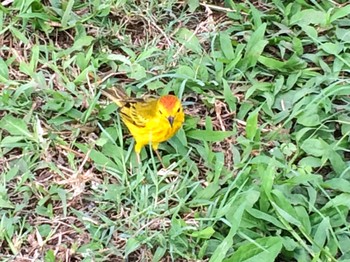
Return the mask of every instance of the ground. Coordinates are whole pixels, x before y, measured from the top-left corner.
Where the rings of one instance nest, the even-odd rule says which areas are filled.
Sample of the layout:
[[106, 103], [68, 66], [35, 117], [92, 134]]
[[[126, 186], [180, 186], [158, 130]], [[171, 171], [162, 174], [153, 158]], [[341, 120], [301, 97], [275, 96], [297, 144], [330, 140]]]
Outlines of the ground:
[[[350, 122], [349, 48], [350, 5], [345, 1], [206, 1], [91, 1], [19, 1], [6, 0], [0, 8], [0, 169], [1, 175], [0, 198], [0, 261], [287, 261], [350, 261], [349, 203], [350, 191], [349, 144]], [[175, 94], [182, 100], [186, 115], [184, 126], [173, 138], [160, 146], [164, 169], [150, 148], [143, 149], [139, 166], [133, 151], [134, 141], [119, 118], [117, 106], [101, 95], [101, 89], [122, 88], [132, 96]]]

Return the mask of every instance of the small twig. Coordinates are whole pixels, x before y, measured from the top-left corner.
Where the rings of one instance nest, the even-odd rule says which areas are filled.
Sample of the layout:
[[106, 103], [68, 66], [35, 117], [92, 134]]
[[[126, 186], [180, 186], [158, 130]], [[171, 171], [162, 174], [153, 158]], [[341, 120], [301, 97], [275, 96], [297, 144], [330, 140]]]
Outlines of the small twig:
[[59, 147], [75, 154], [76, 155], [80, 157], [84, 157], [86, 156], [82, 153], [76, 151], [64, 145], [57, 145], [57, 147]]
[[280, 103], [281, 103], [281, 107], [283, 111], [287, 110], [285, 108], [285, 104], [283, 98]]
[[153, 16], [151, 20], [152, 21], [150, 21], [153, 26], [163, 35], [169, 46], [172, 46], [173, 44], [169, 37], [166, 34], [156, 23], [157, 22], [153, 21]]

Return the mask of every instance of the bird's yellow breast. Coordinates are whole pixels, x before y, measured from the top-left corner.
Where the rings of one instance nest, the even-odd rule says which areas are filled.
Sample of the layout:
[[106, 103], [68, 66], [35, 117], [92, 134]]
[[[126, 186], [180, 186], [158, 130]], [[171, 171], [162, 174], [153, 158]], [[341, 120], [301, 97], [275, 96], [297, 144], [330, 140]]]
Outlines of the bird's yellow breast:
[[184, 120], [184, 116], [179, 116], [171, 127], [170, 123], [164, 118], [158, 118], [156, 117], [151, 119], [146, 123], [144, 127], [140, 127], [133, 124], [129, 122], [125, 122], [125, 123], [136, 142], [137, 146], [134, 150], [141, 150], [142, 147], [149, 144], [156, 145], [169, 139], [180, 129]]

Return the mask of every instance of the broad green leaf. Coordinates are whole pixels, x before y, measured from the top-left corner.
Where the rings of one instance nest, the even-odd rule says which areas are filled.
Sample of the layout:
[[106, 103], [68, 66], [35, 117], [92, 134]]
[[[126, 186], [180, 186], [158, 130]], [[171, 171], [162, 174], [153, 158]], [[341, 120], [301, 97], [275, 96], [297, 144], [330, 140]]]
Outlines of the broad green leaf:
[[346, 61], [342, 58], [349, 55], [347, 54], [343, 54], [339, 56], [336, 56], [333, 64], [332, 70], [333, 71], [331, 72], [338, 73], [344, 70], [344, 66], [347, 65], [348, 67], [349, 63], [345, 62]]
[[266, 164], [271, 162], [274, 166], [280, 168], [284, 168], [285, 166], [284, 164], [274, 158], [264, 155], [260, 154], [262, 155], [258, 155], [251, 160], [251, 163], [254, 164], [261, 164], [266, 165]]
[[144, 67], [136, 63], [133, 63], [131, 67], [131, 72], [127, 74], [130, 78], [132, 78], [136, 80], [139, 80], [145, 77], [146, 77], [146, 71]]
[[26, 36], [19, 30], [14, 27], [10, 26], [10, 28], [9, 28], [13, 36], [14, 36], [19, 40], [23, 42], [23, 43], [27, 45], [29, 42], [28, 38], [26, 38]]
[[284, 225], [278, 220], [273, 216], [262, 211], [257, 209], [251, 208], [252, 209], [248, 209], [247, 212], [254, 217], [260, 220], [263, 220], [268, 222], [280, 228], [285, 230], [286, 229]]
[[107, 200], [119, 203], [123, 193], [125, 193], [125, 188], [122, 186], [121, 185], [109, 184], [110, 185], [106, 185], [106, 191], [104, 195], [104, 199]]
[[304, 174], [302, 175], [294, 176], [287, 180], [286, 179], [286, 184], [295, 185], [307, 185], [310, 183], [314, 183], [318, 184], [322, 181], [322, 177], [321, 175], [311, 174]]
[[130, 57], [133, 62], [137, 57], [136, 53], [131, 48], [124, 46], [119, 47]]
[[186, 28], [181, 28], [177, 34], [177, 41], [184, 46], [195, 53], [201, 53], [202, 51], [202, 49], [199, 41], [197, 37], [194, 32]]
[[274, 203], [272, 202], [273, 207], [274, 207], [279, 215], [285, 220], [289, 223], [290, 223], [297, 226], [301, 226], [301, 222], [295, 218], [292, 214], [289, 213], [284, 209], [278, 206]]
[[93, 47], [91, 46], [86, 54], [86, 52], [81, 52], [77, 53], [76, 58], [76, 62], [80, 69], [81, 70], [83, 70], [87, 68], [88, 66], [92, 55]]
[[74, 0], [69, 0], [64, 6], [65, 8], [61, 21], [62, 26], [65, 27], [69, 26], [69, 22], [68, 24], [70, 18], [72, 18], [72, 9], [75, 2]]
[[293, 40], [293, 49], [296, 53], [298, 56], [302, 55], [304, 51], [303, 48], [302, 40], [296, 37], [294, 37]]
[[233, 71], [232, 69], [236, 68], [236, 65], [241, 61], [243, 53], [245, 46], [244, 44], [238, 44], [235, 49], [235, 51], [234, 58], [225, 66], [223, 74], [225, 75], [229, 72]]
[[334, 13], [332, 14], [330, 18], [330, 22], [333, 22], [338, 19], [349, 15], [350, 11], [350, 5], [348, 4], [344, 6], [339, 8], [335, 9]]
[[228, 250], [232, 247], [233, 241], [233, 236], [236, 234], [241, 222], [243, 213], [246, 207], [245, 203], [242, 203], [236, 210], [235, 214], [234, 212], [234, 217], [232, 217], [231, 222], [231, 228], [228, 234], [227, 235], [216, 249], [210, 259], [209, 262], [213, 262], [222, 261], [225, 257]]
[[303, 31], [307, 34], [307, 36], [311, 38], [312, 40], [317, 42], [318, 40], [317, 41], [318, 36], [318, 32], [317, 31], [314, 27], [306, 25], [307, 26], [301, 26]]
[[22, 72], [29, 76], [33, 77], [34, 73], [32, 70], [32, 67], [31, 69], [30, 64], [23, 61], [21, 61], [20, 64], [19, 68], [20, 72]]
[[30, 70], [33, 72], [37, 71], [37, 66], [39, 62], [39, 59], [40, 49], [39, 45], [34, 45], [31, 49], [31, 58], [29, 66], [30, 66]]
[[259, 58], [259, 62], [268, 67], [274, 70], [279, 70], [280, 72], [283, 68], [284, 64], [284, 62], [279, 61], [273, 58], [263, 57], [265, 56], [260, 56]]
[[289, 75], [286, 82], [286, 85], [288, 89], [292, 89], [294, 87], [301, 75], [301, 71], [294, 73]]
[[262, 167], [261, 166], [262, 172], [258, 172], [260, 173], [261, 184], [263, 192], [267, 195], [270, 196], [271, 191], [273, 186], [276, 172], [276, 166], [275, 166], [273, 161], [271, 161], [266, 168], [266, 169]]
[[152, 56], [155, 52], [159, 51], [159, 49], [155, 47], [151, 47], [146, 49], [137, 57], [136, 62], [138, 62], [138, 63], [144, 60], [146, 60]]
[[156, 262], [161, 261], [161, 258], [166, 254], [164, 253], [168, 250], [164, 247], [160, 246], [158, 246], [154, 254], [153, 253], [152, 262]]
[[333, 179], [325, 181], [326, 182], [322, 183], [322, 187], [328, 189], [332, 189], [338, 191], [344, 192], [346, 193], [350, 193], [350, 183], [348, 180], [341, 178], [333, 178]]
[[[119, 166], [123, 166], [123, 162], [122, 161], [124, 152], [122, 147], [115, 144], [116, 143], [110, 142], [116, 140], [111, 137], [110, 136], [107, 140], [108, 142], [102, 146], [102, 154], [109, 158], [113, 159], [115, 163]], [[108, 133], [111, 134], [113, 133]]]
[[51, 195], [56, 194], [57, 194], [61, 202], [62, 207], [63, 211], [63, 216], [65, 217], [67, 214], [67, 193], [65, 189], [57, 187], [55, 185], [50, 188], [49, 192]]
[[195, 197], [191, 202], [195, 202], [194, 203], [201, 201], [199, 200], [209, 200], [214, 196], [217, 191], [219, 191], [220, 187], [218, 184], [219, 183], [210, 183], [208, 186], [198, 192], [198, 193]]
[[50, 235], [51, 230], [51, 226], [48, 224], [42, 224], [37, 227], [38, 231], [42, 237], [46, 237]]
[[321, 121], [319, 114], [317, 105], [313, 104], [309, 106], [308, 105], [307, 110], [302, 110], [300, 114], [297, 117], [297, 123], [301, 124], [308, 127], [311, 127], [320, 125]]
[[201, 81], [206, 82], [210, 81], [209, 80], [210, 75], [209, 74], [208, 68], [204, 64], [200, 63], [197, 68], [196, 70], [196, 74], [194, 74], [196, 78], [201, 79]]
[[237, 100], [233, 94], [233, 92], [230, 87], [226, 80], [225, 79], [221, 80], [223, 81], [224, 94], [224, 98], [229, 107], [232, 112], [236, 111], [236, 104]]
[[318, 226], [316, 230], [315, 234], [313, 238], [315, 242], [314, 246], [313, 244], [313, 249], [315, 252], [319, 252], [324, 246], [325, 243], [329, 236], [329, 231], [331, 228], [329, 217], [325, 217]]
[[268, 43], [268, 41], [264, 39], [267, 24], [263, 22], [251, 36], [248, 41], [246, 49], [246, 52], [243, 59], [242, 59], [240, 64], [242, 68], [242, 70], [245, 69], [255, 66], [265, 47]]
[[350, 208], [350, 203], [349, 198], [350, 200], [350, 194], [348, 193], [341, 193], [330, 200], [327, 204], [323, 206], [321, 210], [325, 210], [329, 208], [337, 207], [341, 206], [345, 206], [348, 208]]
[[338, 55], [343, 49], [343, 46], [341, 44], [329, 43], [324, 43], [320, 45], [320, 48], [326, 52], [326, 53], [334, 55]]
[[247, 119], [246, 128], [246, 137], [249, 139], [253, 140], [257, 132], [258, 128], [258, 119], [259, 107], [249, 114], [249, 115]]
[[188, 0], [187, 3], [189, 7], [190, 12], [193, 12], [200, 6], [199, 1], [200, 0]]
[[[80, 253], [91, 253], [89, 252], [94, 251], [101, 250], [103, 247], [102, 243], [94, 241], [89, 241], [88, 243], [80, 246], [77, 251]], [[90, 225], [89, 227], [91, 227]]]
[[251, 14], [253, 19], [253, 23], [254, 27], [258, 28], [262, 23], [262, 19], [260, 18], [264, 15], [252, 4], [249, 4]]
[[350, 41], [350, 35], [349, 30], [339, 27], [336, 27], [336, 31], [335, 32], [337, 39], [341, 42], [349, 43]]
[[0, 128], [4, 129], [12, 135], [15, 136], [22, 136], [31, 139], [33, 139], [33, 135], [29, 130], [27, 126], [27, 125], [23, 119], [16, 118], [11, 115], [7, 115], [1, 119], [0, 122]]
[[250, 87], [249, 88], [245, 94], [245, 99], [246, 99], [250, 98], [253, 94], [258, 92], [259, 91], [268, 91], [272, 89], [272, 85], [269, 83], [260, 82], [256, 82]]
[[128, 239], [125, 246], [125, 256], [127, 256], [131, 253], [135, 251], [140, 247], [141, 243], [136, 238], [132, 237]]
[[314, 168], [319, 167], [322, 165], [322, 162], [320, 158], [317, 158], [312, 156], [308, 156], [303, 158], [299, 161], [298, 165], [304, 167], [310, 167]]
[[5, 175], [6, 182], [7, 182], [14, 178], [19, 172], [19, 169], [20, 167], [17, 163], [16, 165], [9, 169], [7, 173]]
[[210, 239], [211, 237], [215, 232], [216, 231], [212, 228], [214, 227], [208, 227], [199, 231], [195, 231], [192, 233], [191, 234], [192, 237], [197, 238], [206, 239]]
[[227, 33], [221, 32], [220, 35], [220, 46], [222, 51], [227, 59], [231, 60], [235, 58], [234, 50], [233, 49], [232, 42], [230, 37]]
[[261, 261], [268, 262], [275, 262], [276, 258], [281, 251], [283, 244], [282, 238], [278, 237], [267, 237], [263, 238], [257, 239], [251, 243], [249, 242], [240, 246], [234, 253], [232, 256], [224, 260], [224, 262], [263, 262]]
[[180, 65], [176, 71], [177, 74], [182, 75], [188, 76], [192, 78], [193, 77], [195, 77], [195, 73], [192, 68], [186, 65], [181, 65], [181, 67]]
[[[94, 68], [91, 66], [90, 66], [86, 68], [75, 78], [73, 83], [77, 85], [78, 85], [86, 81], [87, 74], [88, 76], [90, 72], [93, 72]], [[74, 106], [74, 103], [73, 104]]]
[[274, 189], [271, 194], [275, 202], [271, 202], [271, 203], [276, 210], [278, 214], [282, 217], [288, 222], [297, 226], [301, 225], [300, 221], [297, 220], [297, 215], [295, 210], [288, 199], [286, 198], [282, 192], [276, 189]]
[[297, 244], [297, 242], [293, 239], [287, 236], [283, 237], [283, 247], [288, 251], [293, 251], [298, 248], [299, 248], [299, 244]]
[[347, 164], [343, 159], [341, 155], [337, 152], [331, 149], [330, 148], [327, 155], [330, 162], [334, 170], [338, 175], [342, 175], [343, 171], [348, 169], [348, 165]]
[[306, 62], [295, 55], [294, 54], [291, 58], [284, 62], [282, 62], [273, 58], [262, 56], [259, 57], [258, 61], [269, 68], [273, 70], [276, 70], [282, 72], [287, 72], [291, 73], [304, 68], [306, 67]]
[[350, 251], [350, 236], [349, 238], [348, 234], [338, 234], [337, 237], [339, 241], [339, 246], [341, 251], [345, 254], [345, 253], [349, 253]]
[[13, 209], [15, 206], [8, 200], [7, 200], [0, 198], [0, 207], [1, 209], [6, 208]]
[[107, 57], [108, 60], [115, 61], [119, 61], [127, 65], [131, 65], [131, 62], [130, 61], [126, 56], [118, 54], [109, 54]]
[[293, 155], [297, 150], [297, 147], [292, 143], [285, 144], [284, 142], [281, 146], [281, 151], [282, 149], [283, 154], [289, 157]]
[[[340, 84], [335, 84], [328, 87], [324, 90], [324, 93], [327, 97], [335, 95], [338, 96], [346, 96], [350, 95], [350, 85], [343, 84], [339, 85]], [[343, 117], [345, 117], [344, 115]]]
[[234, 132], [230, 131], [221, 131], [201, 130], [191, 130], [186, 133], [187, 137], [203, 141], [215, 142], [222, 141], [226, 138], [230, 137], [230, 136], [234, 135]]
[[149, 90], [151, 90], [164, 89], [165, 85], [162, 81], [157, 80], [155, 81], [147, 84], [148, 91]]
[[324, 140], [314, 138], [310, 138], [310, 139], [305, 140], [301, 146], [302, 149], [308, 154], [316, 157], [320, 157], [326, 155], [329, 149], [328, 144], [323, 141]]
[[53, 250], [52, 249], [48, 249], [50, 250], [46, 251], [44, 259], [45, 262], [55, 262], [56, 260], [56, 258]]
[[20, 146], [26, 143], [23, 141], [27, 138], [24, 136], [7, 136], [3, 138], [0, 143], [0, 147], [8, 147], [12, 148], [17, 147], [22, 147]]
[[311, 24], [316, 25], [325, 24], [326, 20], [326, 13], [321, 11], [319, 11], [312, 9], [301, 10], [303, 11], [297, 13], [291, 17], [290, 22], [291, 25], [297, 24], [300, 26], [309, 25]]
[[302, 223], [302, 227], [305, 233], [309, 234], [311, 233], [311, 226], [310, 215], [307, 211], [305, 207], [301, 206], [295, 206], [295, 210], [298, 217], [298, 220]]

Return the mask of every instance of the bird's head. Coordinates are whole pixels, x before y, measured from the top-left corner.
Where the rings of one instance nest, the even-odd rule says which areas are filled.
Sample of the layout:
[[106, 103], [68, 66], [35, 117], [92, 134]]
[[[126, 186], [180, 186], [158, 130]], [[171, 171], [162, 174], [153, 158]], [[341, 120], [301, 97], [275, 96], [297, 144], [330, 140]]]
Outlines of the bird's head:
[[166, 95], [159, 98], [158, 103], [158, 110], [157, 114], [159, 114], [160, 118], [166, 119], [170, 125], [171, 127], [176, 126], [176, 127], [180, 127], [184, 121], [184, 116], [183, 109], [181, 103], [181, 102], [176, 96], [170, 95]]

